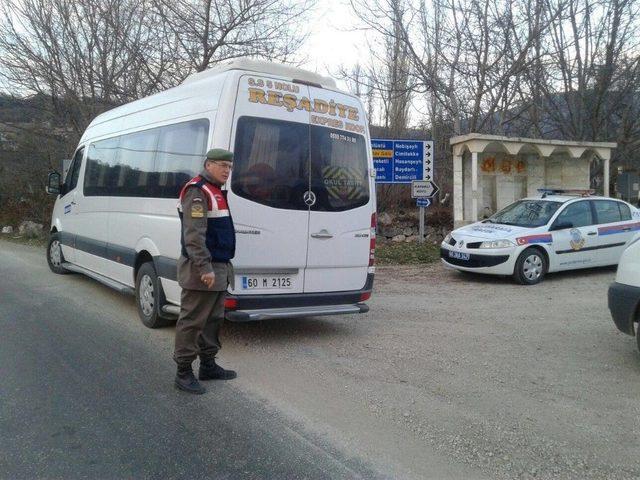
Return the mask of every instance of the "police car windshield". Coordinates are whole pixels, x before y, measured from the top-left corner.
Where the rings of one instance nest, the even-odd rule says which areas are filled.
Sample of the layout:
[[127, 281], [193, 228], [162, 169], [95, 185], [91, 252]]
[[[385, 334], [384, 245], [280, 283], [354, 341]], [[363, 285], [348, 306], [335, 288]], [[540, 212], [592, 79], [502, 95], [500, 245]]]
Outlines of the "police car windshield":
[[487, 219], [487, 222], [494, 223], [532, 228], [539, 227], [548, 223], [552, 216], [562, 204], [561, 202], [538, 200], [521, 200], [508, 206]]

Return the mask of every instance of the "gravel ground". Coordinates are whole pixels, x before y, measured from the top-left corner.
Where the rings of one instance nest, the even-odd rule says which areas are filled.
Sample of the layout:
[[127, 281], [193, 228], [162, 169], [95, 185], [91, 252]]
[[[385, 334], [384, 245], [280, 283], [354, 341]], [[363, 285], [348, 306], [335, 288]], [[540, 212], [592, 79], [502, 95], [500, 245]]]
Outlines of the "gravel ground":
[[436, 264], [425, 267], [379, 267], [369, 315], [226, 325], [223, 358], [241, 371], [239, 386], [268, 401], [375, 464], [393, 478], [627, 478], [640, 478], [640, 381], [640, 359], [633, 338], [617, 332], [606, 305], [606, 289], [615, 276], [615, 269], [597, 269], [549, 275], [542, 284], [531, 287], [517, 286], [507, 279], [454, 272]]

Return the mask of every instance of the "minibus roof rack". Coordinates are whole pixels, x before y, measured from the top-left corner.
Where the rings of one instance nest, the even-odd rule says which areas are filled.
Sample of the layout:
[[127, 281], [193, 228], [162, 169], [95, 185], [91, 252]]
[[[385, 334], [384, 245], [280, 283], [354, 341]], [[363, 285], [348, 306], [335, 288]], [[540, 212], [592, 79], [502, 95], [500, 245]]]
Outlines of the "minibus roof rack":
[[300, 83], [305, 82], [317, 86], [334, 89], [337, 89], [337, 85], [332, 78], [292, 66], [260, 60], [256, 60], [247, 58], [239, 58], [220, 62], [210, 69], [192, 74], [185, 79], [181, 84], [186, 84], [201, 80], [230, 70], [245, 70], [254, 72], [257, 74], [270, 74], [293, 79]]

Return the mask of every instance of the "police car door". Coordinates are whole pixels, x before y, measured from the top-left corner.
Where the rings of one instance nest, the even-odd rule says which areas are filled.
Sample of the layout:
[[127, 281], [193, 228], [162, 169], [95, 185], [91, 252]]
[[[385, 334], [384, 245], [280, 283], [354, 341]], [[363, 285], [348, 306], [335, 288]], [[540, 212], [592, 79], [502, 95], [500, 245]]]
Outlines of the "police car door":
[[636, 233], [640, 227], [637, 222], [632, 220], [632, 215], [629, 207], [624, 203], [612, 200], [598, 200], [594, 199], [592, 201], [597, 219], [598, 242], [598, 246], [600, 250], [599, 260], [601, 265], [617, 264], [627, 244]]
[[231, 147], [234, 152], [234, 167], [230, 184], [230, 206], [235, 225], [237, 245], [234, 263], [236, 273], [234, 293], [276, 294], [304, 292], [304, 270], [306, 266], [309, 207], [303, 199], [309, 188], [309, 113], [304, 103], [300, 109], [300, 100], [309, 98], [308, 87], [255, 74], [240, 77], [231, 138]]
[[307, 266], [305, 277], [305, 292], [345, 291], [362, 289], [366, 282], [370, 248], [371, 216], [374, 210], [375, 197], [373, 179], [369, 174], [370, 154], [370, 141], [366, 136], [366, 118], [358, 101], [346, 95], [314, 87], [309, 87], [312, 108], [310, 114], [310, 148], [311, 162], [309, 199], [310, 209]]
[[556, 265], [555, 270], [564, 270], [587, 267], [596, 265], [597, 247], [597, 230], [588, 199], [567, 204], [557, 215], [550, 229], [552, 234], [552, 248], [553, 256], [552, 263]]

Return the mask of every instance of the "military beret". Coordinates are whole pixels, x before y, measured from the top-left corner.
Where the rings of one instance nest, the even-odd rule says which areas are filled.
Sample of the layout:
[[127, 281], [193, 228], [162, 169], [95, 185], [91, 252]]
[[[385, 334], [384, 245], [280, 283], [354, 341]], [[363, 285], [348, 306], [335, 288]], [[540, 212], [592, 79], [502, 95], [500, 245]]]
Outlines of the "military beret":
[[233, 152], [220, 148], [213, 148], [207, 152], [206, 156], [206, 160], [216, 161], [216, 160], [232, 162], [233, 160]]

